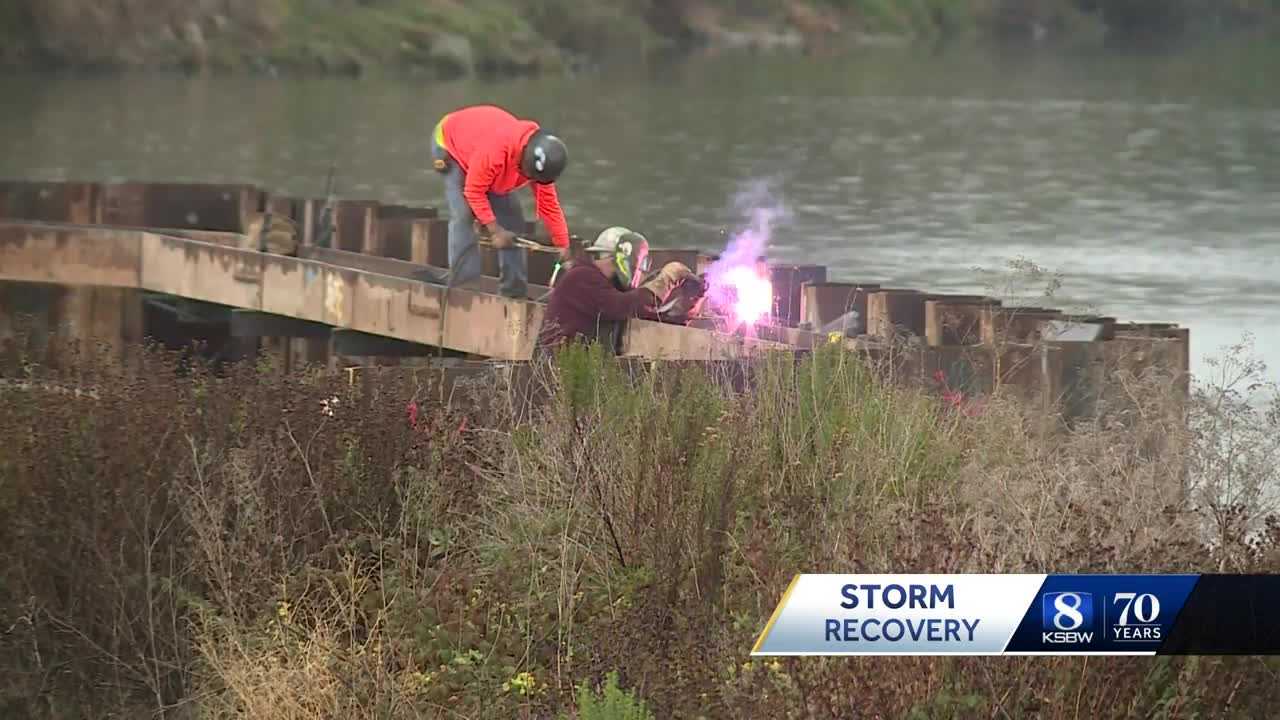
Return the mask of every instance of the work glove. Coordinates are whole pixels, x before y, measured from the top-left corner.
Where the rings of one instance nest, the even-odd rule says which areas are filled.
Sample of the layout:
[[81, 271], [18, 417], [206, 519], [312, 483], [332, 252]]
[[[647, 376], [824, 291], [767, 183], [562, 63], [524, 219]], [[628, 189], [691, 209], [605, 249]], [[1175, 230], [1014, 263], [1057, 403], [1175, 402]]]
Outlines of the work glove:
[[496, 222], [479, 228], [481, 236], [487, 239], [492, 247], [496, 249], [508, 249], [515, 246], [516, 237], [514, 233], [501, 227]]
[[692, 271], [682, 263], [674, 261], [668, 263], [653, 277], [641, 286], [654, 294], [658, 304], [664, 303], [673, 289], [677, 287], [687, 278], [695, 277]]

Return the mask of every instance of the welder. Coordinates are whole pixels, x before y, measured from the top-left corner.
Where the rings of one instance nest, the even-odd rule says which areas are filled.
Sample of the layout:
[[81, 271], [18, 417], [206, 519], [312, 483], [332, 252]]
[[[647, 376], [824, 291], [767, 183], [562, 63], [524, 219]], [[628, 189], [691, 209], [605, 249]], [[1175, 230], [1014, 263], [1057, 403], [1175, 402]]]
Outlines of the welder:
[[695, 277], [688, 267], [678, 262], [670, 262], [646, 281], [641, 281], [649, 269], [649, 247], [644, 236], [625, 227], [615, 226], [605, 230], [561, 273], [551, 291], [538, 341], [539, 350], [544, 351], [570, 340], [600, 341], [616, 349], [616, 333], [622, 322], [634, 317], [652, 318], [660, 305], [686, 280]]
[[447, 113], [435, 126], [431, 145], [434, 168], [445, 176], [445, 193], [449, 208], [448, 253], [453, 285], [467, 284], [482, 275], [481, 256], [475, 240], [477, 232], [498, 250], [500, 295], [524, 298], [527, 292], [527, 270], [524, 251], [516, 245], [517, 233], [524, 230], [525, 220], [515, 191], [531, 184], [537, 214], [546, 226], [553, 245], [560, 249], [562, 258], [568, 258], [569, 232], [554, 184], [568, 163], [567, 147], [558, 137], [531, 120], [519, 119], [504, 109], [491, 105], [474, 105]]

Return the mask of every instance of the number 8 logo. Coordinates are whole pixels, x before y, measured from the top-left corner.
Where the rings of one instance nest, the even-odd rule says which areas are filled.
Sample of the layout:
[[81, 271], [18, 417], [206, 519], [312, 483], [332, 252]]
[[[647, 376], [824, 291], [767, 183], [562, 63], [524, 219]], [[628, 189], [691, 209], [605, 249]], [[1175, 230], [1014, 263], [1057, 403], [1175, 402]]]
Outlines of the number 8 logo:
[[[1057, 612], [1053, 615], [1053, 624], [1060, 630], [1068, 631], [1078, 629], [1084, 622], [1084, 616], [1080, 611], [1083, 601], [1079, 594], [1072, 593], [1063, 593], [1054, 598], [1054, 607]], [[1070, 624], [1064, 624], [1063, 618], [1069, 619]], [[1068, 600], [1073, 601], [1068, 604]]]

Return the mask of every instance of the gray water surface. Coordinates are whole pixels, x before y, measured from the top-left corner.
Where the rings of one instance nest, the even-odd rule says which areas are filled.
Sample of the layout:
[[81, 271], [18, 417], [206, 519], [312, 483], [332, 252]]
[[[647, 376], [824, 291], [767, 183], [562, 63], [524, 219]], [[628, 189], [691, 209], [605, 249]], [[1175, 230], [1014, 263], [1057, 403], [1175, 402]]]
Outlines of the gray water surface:
[[1280, 79], [1280, 55], [1232, 48], [1164, 57], [878, 54], [819, 59], [730, 57], [633, 68], [571, 78], [430, 84], [410, 80], [120, 76], [0, 75], [0, 177], [35, 179], [249, 181], [285, 191], [320, 196], [330, 163], [337, 164], [340, 194], [437, 205], [444, 201], [426, 150], [430, 129], [440, 114], [459, 105], [494, 101], [555, 128], [569, 143], [573, 165], [559, 185], [572, 230], [619, 223], [644, 231], [655, 245], [718, 249], [746, 220], [734, 197], [760, 184], [787, 212], [768, 249], [774, 260], [827, 263], [831, 277], [940, 291], [983, 292], [985, 280], [972, 267], [997, 268], [1019, 255], [1064, 275], [1055, 306], [1087, 305], [1124, 320], [1177, 322], [1192, 329], [1193, 371], [1204, 370], [1203, 358], [1251, 331], [1258, 353], [1280, 367]]

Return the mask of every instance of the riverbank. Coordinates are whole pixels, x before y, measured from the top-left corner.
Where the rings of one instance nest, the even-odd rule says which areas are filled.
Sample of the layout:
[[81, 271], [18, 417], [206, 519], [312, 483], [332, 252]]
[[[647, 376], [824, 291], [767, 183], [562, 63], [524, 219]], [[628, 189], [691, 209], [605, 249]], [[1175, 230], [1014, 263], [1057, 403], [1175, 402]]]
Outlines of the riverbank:
[[[1274, 663], [1253, 658], [1005, 658], [993, 674], [991, 658], [870, 658], [750, 660], [748, 651], [795, 572], [1277, 572], [1280, 562], [1274, 531], [1250, 543], [1272, 510], [1254, 489], [1275, 481], [1277, 434], [1233, 393], [1257, 379], [1244, 354], [1227, 358], [1229, 384], [1200, 386], [1186, 422], [1165, 377], [1124, 378], [1133, 401], [1104, 408], [1097, 422], [1066, 435], [1045, 435], [1043, 418], [997, 395], [973, 406], [927, 389], [889, 386], [833, 346], [796, 365], [782, 360], [758, 368], [751, 391], [734, 390], [732, 378], [696, 367], [632, 380], [599, 355], [570, 353], [539, 376], [552, 398], [531, 413], [499, 378], [458, 385], [446, 405], [426, 370], [279, 375], [268, 364], [235, 367], [225, 376], [176, 369], [169, 357], [144, 353], [129, 370], [82, 356], [59, 372], [17, 345], [3, 353], [4, 375], [29, 379], [0, 405], [0, 546], [0, 711], [33, 718], [77, 717], [79, 710], [203, 718], [418, 717], [561, 717], [583, 709], [579, 689], [595, 687], [610, 673], [657, 717], [821, 716], [952, 717], [958, 714], [1127, 717], [1134, 708], [1168, 707], [1176, 716], [1261, 715], [1280, 701]], [[92, 387], [91, 396], [45, 390]]]
[[512, 74], [563, 71], [613, 60], [631, 62], [656, 54], [702, 50], [791, 50], [818, 53], [865, 45], [931, 45], [974, 38], [1023, 44], [1099, 42], [1108, 34], [1123, 44], [1154, 36], [1174, 38], [1188, 28], [1251, 27], [1280, 15], [1280, 7], [1237, 0], [1206, 5], [1196, 1], [1148, 3], [1117, 0], [1050, 0], [1033, 4], [1008, 0], [921, 0], [904, 4], [879, 0], [789, 0], [783, 3], [740, 3], [668, 0], [642, 5], [612, 0], [584, 5], [566, 0], [465, 2], [453, 0], [122, 0], [91, 4], [78, 0], [9, 0], [0, 3], [0, 66], [30, 68], [178, 68], [223, 71], [362, 73], [388, 71], [450, 78], [476, 73]]

